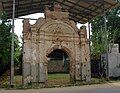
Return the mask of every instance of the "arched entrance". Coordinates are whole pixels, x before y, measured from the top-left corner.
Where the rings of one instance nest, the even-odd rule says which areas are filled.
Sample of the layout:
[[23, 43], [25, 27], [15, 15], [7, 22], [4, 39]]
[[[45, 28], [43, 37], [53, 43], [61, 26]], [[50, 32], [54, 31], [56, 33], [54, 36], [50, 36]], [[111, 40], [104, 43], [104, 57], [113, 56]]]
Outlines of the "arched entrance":
[[[49, 51], [47, 54], [47, 57], [48, 61], [47, 59], [48, 63], [47, 65], [48, 71], [48, 82], [52, 80], [49, 79], [54, 78], [54, 81], [52, 82], [58, 82], [58, 83], [60, 82], [65, 83], [69, 82], [74, 81], [74, 73], [75, 75], [73, 67], [73, 62], [72, 57], [70, 53], [71, 53], [67, 48], [63, 47], [59, 49], [60, 48], [55, 48], [55, 47], [50, 50]], [[56, 81], [55, 79], [56, 77]]]
[[[56, 12], [48, 10], [46, 10], [45, 15], [46, 15], [45, 18], [39, 18], [35, 24], [31, 26], [28, 20], [29, 19], [24, 20], [23, 38], [24, 42], [23, 47], [23, 62], [24, 66], [23, 73], [24, 82], [25, 84], [29, 82], [36, 82], [45, 83], [48, 79], [48, 74], [47, 74], [49, 70], [48, 69], [49, 61], [54, 61], [60, 63], [61, 60], [61, 62], [61, 71], [59, 69], [58, 72], [59, 72], [63, 71], [63, 72], [68, 69], [69, 69], [69, 73], [70, 79], [71, 82], [80, 81], [86, 81], [90, 80], [90, 68], [89, 48], [89, 43], [88, 43], [86, 27], [84, 27], [84, 26], [79, 29], [78, 29], [73, 21], [69, 19], [69, 13], [60, 11], [56, 13]], [[68, 66], [64, 64], [68, 64], [63, 61], [63, 60], [67, 60], [68, 57], [69, 61], [69, 68], [65, 67]], [[60, 66], [54, 66], [53, 69], [54, 67], [53, 71], [57, 72], [56, 69], [56, 68], [60, 67]], [[60, 17], [57, 15], [61, 15]], [[57, 61], [56, 59], [57, 57]], [[63, 65], [63, 69], [62, 67]]]
[[69, 62], [70, 60], [68, 54], [64, 51], [60, 49], [56, 49], [52, 51], [48, 56], [48, 73], [68, 73], [69, 71]]

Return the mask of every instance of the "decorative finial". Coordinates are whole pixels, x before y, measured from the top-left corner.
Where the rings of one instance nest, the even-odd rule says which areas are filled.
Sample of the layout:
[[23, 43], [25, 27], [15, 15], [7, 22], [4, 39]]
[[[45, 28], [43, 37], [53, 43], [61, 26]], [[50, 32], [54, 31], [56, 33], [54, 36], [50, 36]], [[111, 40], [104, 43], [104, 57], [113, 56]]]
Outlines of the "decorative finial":
[[54, 5], [54, 11], [58, 11], [58, 12], [62, 11], [62, 8], [59, 3], [58, 3]]
[[45, 10], [49, 10], [48, 5], [45, 5]]

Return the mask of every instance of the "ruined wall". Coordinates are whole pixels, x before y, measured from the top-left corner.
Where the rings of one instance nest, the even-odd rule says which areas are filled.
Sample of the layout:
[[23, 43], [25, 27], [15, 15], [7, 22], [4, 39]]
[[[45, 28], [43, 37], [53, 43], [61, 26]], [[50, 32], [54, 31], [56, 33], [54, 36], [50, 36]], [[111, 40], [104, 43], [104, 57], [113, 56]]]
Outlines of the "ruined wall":
[[82, 81], [80, 80], [89, 81], [90, 79], [90, 71], [89, 46], [87, 38], [87, 34], [86, 29], [84, 26], [79, 29], [76, 26], [75, 22], [74, 22], [71, 20], [69, 20], [69, 13], [67, 12], [62, 12], [61, 8], [59, 5], [55, 5], [54, 10], [55, 11], [51, 11], [48, 9], [46, 9], [45, 14], [45, 18], [39, 18], [35, 24], [34, 25], [30, 25], [28, 20], [26, 18], [23, 22], [23, 28], [24, 26], [23, 33], [23, 43], [24, 41], [23, 49], [24, 53], [23, 51], [23, 73], [24, 83], [33, 82], [46, 82], [47, 78], [47, 68], [48, 62], [47, 57], [52, 51], [56, 49], [60, 49], [66, 52], [68, 55], [70, 59], [70, 77], [71, 81]]

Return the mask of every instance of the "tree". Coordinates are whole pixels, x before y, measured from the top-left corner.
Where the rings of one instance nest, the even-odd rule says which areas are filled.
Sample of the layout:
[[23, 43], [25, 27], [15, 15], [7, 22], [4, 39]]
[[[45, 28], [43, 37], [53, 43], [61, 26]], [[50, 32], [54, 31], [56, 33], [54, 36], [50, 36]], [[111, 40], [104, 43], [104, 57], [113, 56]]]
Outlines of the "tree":
[[[1, 20], [0, 27], [0, 75], [2, 75], [6, 70], [10, 69], [10, 65], [11, 53], [11, 34], [10, 30], [11, 32], [11, 27], [10, 20], [6, 19], [6, 15], [5, 12], [1, 12], [0, 15], [0, 22]], [[19, 60], [20, 52], [19, 40], [17, 35], [14, 35], [15, 41], [14, 40], [15, 46], [14, 45], [15, 49], [15, 55], [14, 56], [15, 60], [15, 64], [18, 64]]]
[[[101, 54], [106, 52], [106, 48], [105, 43], [106, 42], [105, 39], [106, 39], [105, 36], [104, 25], [104, 21], [103, 16], [100, 16], [95, 19], [91, 21], [92, 29], [92, 34], [91, 38], [92, 42], [92, 58], [95, 59], [99, 59]], [[119, 24], [120, 20], [120, 15], [119, 17], [120, 13], [120, 7], [116, 7], [118, 8], [113, 9], [106, 13], [107, 23], [107, 27], [108, 35], [107, 33], [108, 38], [107, 43], [109, 43], [111, 46], [112, 49], [112, 46], [115, 40], [119, 37], [120, 37], [120, 22]]]

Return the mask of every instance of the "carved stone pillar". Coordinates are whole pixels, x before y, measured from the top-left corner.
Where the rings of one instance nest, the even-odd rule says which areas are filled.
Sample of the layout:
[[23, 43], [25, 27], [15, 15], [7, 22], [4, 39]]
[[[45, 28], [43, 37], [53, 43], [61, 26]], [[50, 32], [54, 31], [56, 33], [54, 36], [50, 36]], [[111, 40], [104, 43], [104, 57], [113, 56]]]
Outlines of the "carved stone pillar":
[[23, 80], [24, 84], [29, 83], [31, 80], [31, 37], [30, 26], [29, 21], [30, 20], [27, 19], [23, 20]]
[[37, 50], [38, 52], [37, 47], [37, 33], [34, 31], [36, 31], [35, 28], [32, 28], [32, 35], [31, 40], [32, 38], [31, 43], [32, 41], [31, 48], [31, 70], [32, 82], [36, 82], [37, 80], [37, 54], [38, 56]]
[[39, 49], [39, 56], [40, 60], [39, 61], [39, 82], [46, 82], [46, 78], [48, 77], [46, 75], [47, 71], [46, 73], [47, 69], [47, 67], [46, 63], [47, 65], [45, 57], [46, 56], [45, 51], [45, 32], [44, 31], [40, 31], [40, 36], [39, 40], [40, 38]]
[[80, 37], [80, 45], [81, 49], [80, 47], [81, 51], [81, 57], [82, 55], [81, 60], [81, 76], [82, 74], [81, 79], [84, 81], [90, 81], [90, 77], [91, 79], [90, 74], [91, 74], [90, 71], [90, 61], [89, 52], [90, 54], [89, 49], [89, 43], [87, 39], [87, 31], [85, 26], [82, 26], [79, 33]]

